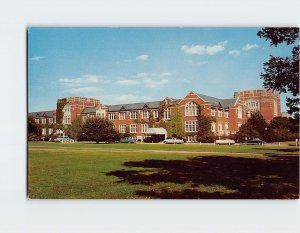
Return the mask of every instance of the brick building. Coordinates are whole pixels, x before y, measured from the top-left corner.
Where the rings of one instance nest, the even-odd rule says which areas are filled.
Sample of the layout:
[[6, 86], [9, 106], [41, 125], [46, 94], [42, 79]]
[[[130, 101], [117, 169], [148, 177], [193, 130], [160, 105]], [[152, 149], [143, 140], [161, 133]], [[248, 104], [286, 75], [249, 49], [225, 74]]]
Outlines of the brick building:
[[[265, 118], [269, 121], [276, 116], [281, 116], [279, 94], [274, 92], [263, 90], [251, 90], [247, 91], [234, 92], [234, 98], [226, 99], [221, 99], [193, 92], [188, 93], [184, 98], [180, 99], [166, 98], [159, 101], [145, 102], [128, 104], [108, 105], [101, 104], [99, 100], [91, 98], [79, 97], [69, 97], [58, 100], [58, 109], [54, 111], [41, 112], [28, 114], [38, 119], [42, 117], [49, 118], [53, 117], [53, 122], [56, 122], [56, 118], [59, 113], [59, 105], [62, 110], [61, 120], [62, 124], [70, 125], [78, 115], [84, 120], [88, 117], [97, 116], [107, 118], [113, 122], [115, 129], [121, 133], [125, 133], [128, 128], [130, 133], [135, 134], [137, 139], [142, 140], [146, 137], [146, 132], [149, 127], [149, 123], [150, 117], [155, 123], [162, 119], [167, 122], [174, 115], [175, 105], [181, 110], [187, 141], [192, 142], [197, 140], [195, 135], [198, 130], [198, 124], [197, 120], [198, 110], [198, 105], [201, 105], [203, 109], [202, 113], [207, 116], [215, 117], [216, 121], [211, 124], [211, 131], [218, 136], [228, 135], [236, 133], [241, 125], [245, 123], [253, 111], [260, 111]], [[44, 130], [43, 133], [51, 133]]]

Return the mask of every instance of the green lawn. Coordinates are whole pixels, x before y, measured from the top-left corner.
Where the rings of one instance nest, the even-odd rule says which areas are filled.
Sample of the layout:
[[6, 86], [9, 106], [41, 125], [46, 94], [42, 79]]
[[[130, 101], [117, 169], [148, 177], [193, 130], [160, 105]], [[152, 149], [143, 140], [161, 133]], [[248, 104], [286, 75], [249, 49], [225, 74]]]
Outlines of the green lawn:
[[68, 144], [43, 142], [39, 143], [29, 143], [28, 162], [28, 198], [50, 198], [69, 199], [73, 198], [122, 199], [128, 198], [132, 199], [159, 198], [299, 198], [299, 163], [298, 148], [294, 146], [222, 146], [193, 144], [177, 145], [149, 144], [84, 144], [80, 143]]

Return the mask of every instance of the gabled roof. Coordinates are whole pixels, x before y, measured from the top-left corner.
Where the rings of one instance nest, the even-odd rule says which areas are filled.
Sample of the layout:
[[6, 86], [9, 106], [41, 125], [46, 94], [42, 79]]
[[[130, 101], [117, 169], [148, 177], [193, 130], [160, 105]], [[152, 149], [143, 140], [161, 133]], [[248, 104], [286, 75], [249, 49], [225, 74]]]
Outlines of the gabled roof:
[[146, 106], [150, 109], [154, 109], [159, 108], [160, 104], [161, 101], [153, 101], [151, 102], [144, 102], [138, 103], [126, 104], [112, 105], [108, 105], [108, 111], [112, 112], [121, 111], [119, 110], [125, 111], [138, 110], [142, 110]]
[[34, 112], [30, 112], [29, 111], [28, 116], [37, 117], [53, 117], [55, 112], [57, 111], [53, 110], [51, 111], [46, 111]]
[[234, 105], [236, 101], [237, 100], [233, 98], [231, 99], [221, 99], [205, 95], [197, 93], [196, 94], [205, 101], [208, 102], [214, 107], [228, 108], [230, 106], [234, 106]]

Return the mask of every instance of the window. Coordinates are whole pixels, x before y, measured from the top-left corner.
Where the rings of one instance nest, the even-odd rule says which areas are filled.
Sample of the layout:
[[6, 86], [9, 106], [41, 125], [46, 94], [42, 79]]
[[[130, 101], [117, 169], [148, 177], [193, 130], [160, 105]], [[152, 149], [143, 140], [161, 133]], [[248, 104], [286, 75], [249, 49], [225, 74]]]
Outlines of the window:
[[119, 125], [119, 132], [122, 133], [126, 133], [126, 125]]
[[218, 110], [218, 117], [222, 117], [222, 110]]
[[130, 133], [136, 133], [137, 131], [137, 125], [135, 124], [131, 124], [130, 127]]
[[37, 118], [36, 117], [35, 121], [38, 125], [39, 123], [39, 119]]
[[186, 104], [185, 107], [185, 115], [188, 116], [197, 116], [198, 109], [196, 108], [198, 108], [197, 104], [193, 102], [190, 102]]
[[46, 128], [42, 128], [42, 135], [46, 135]]
[[115, 118], [116, 114], [114, 113], [109, 113], [109, 120], [115, 120]]
[[239, 119], [242, 119], [242, 109], [240, 108], [237, 109], [237, 114]]
[[119, 119], [121, 120], [125, 120], [126, 118], [126, 112], [122, 112], [120, 113], [119, 114]]
[[215, 123], [213, 121], [211, 124], [211, 131], [214, 132], [215, 132]]
[[164, 112], [164, 118], [165, 120], [169, 120], [171, 115], [171, 111], [170, 108], [166, 108]]
[[46, 124], [46, 118], [42, 118], [42, 124]]
[[225, 126], [225, 130], [228, 130], [229, 126], [228, 128], [228, 123], [225, 123], [224, 128]]
[[54, 123], [56, 123], [56, 115], [54, 118]]
[[259, 110], [259, 102], [255, 100], [249, 100], [247, 101], [246, 102], [246, 106], [251, 110]]
[[130, 112], [130, 119], [137, 119], [137, 112]]
[[190, 142], [197, 142], [197, 136], [195, 135], [190, 135], [188, 136], [187, 137], [187, 141]]
[[49, 124], [52, 124], [53, 122], [53, 118], [48, 118]]
[[143, 111], [142, 114], [142, 118], [144, 119], [148, 119], [149, 117], [149, 112], [147, 111]]
[[227, 118], [229, 117], [229, 112], [228, 111], [224, 111], [224, 115], [226, 119]]
[[215, 109], [211, 109], [211, 116], [215, 116], [216, 110]]
[[222, 131], [222, 124], [220, 122], [218, 125], [218, 131]]
[[153, 111], [153, 116], [154, 118], [158, 118], [158, 111], [156, 110]]
[[53, 129], [51, 128], [49, 128], [48, 131], [49, 135], [53, 133]]
[[142, 132], [145, 133], [146, 132], [148, 128], [148, 124], [142, 124]]
[[188, 132], [197, 132], [198, 130], [198, 121], [186, 121], [185, 124], [185, 131]]
[[274, 117], [278, 116], [278, 106], [276, 101], [274, 101]]

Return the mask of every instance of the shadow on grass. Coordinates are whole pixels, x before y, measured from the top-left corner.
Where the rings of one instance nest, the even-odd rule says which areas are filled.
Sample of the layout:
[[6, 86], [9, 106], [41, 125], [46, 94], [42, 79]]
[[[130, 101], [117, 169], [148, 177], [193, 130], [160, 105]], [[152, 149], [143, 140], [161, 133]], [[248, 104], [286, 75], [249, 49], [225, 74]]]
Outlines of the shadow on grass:
[[[135, 195], [142, 197], [169, 199], [197, 199], [197, 198], [210, 199], [291, 199], [299, 198], [299, 156], [280, 156], [276, 155], [272, 156], [268, 155], [265, 159], [257, 159], [223, 156], [201, 156], [190, 158], [186, 160], [156, 160], [132, 161], [122, 164], [129, 168], [138, 168], [138, 170], [118, 170], [107, 173], [108, 176], [115, 176], [119, 178], [121, 183], [125, 182], [135, 186], [140, 184], [148, 186], [143, 190], [136, 191]], [[174, 185], [183, 188], [178, 189], [166, 188], [157, 188], [157, 185], [164, 183]], [[224, 190], [209, 190], [200, 187], [224, 187]], [[234, 190], [229, 193], [225, 190]], [[191, 184], [187, 188], [186, 184]]]
[[273, 151], [284, 152], [288, 153], [299, 152], [299, 148], [298, 147], [292, 148], [275, 148], [269, 149], [271, 148], [266, 148], [260, 147], [262, 148], [253, 148], [253, 149], [261, 151], [266, 150], [270, 150], [268, 151], [272, 150]]

